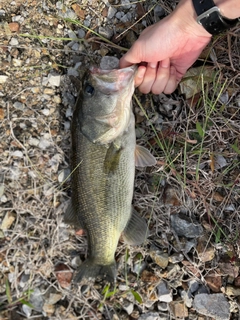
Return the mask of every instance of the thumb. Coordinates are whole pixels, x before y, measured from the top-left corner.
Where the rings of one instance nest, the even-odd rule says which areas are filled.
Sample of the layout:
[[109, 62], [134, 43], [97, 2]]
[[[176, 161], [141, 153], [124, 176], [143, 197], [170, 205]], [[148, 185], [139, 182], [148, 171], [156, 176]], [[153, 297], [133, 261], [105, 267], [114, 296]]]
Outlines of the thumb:
[[138, 54], [136, 54], [136, 49], [135, 51], [134, 45], [132, 46], [126, 54], [125, 53], [121, 59], [120, 58], [119, 64], [120, 68], [124, 68], [130, 66], [134, 64], [137, 64], [143, 61], [140, 59]]

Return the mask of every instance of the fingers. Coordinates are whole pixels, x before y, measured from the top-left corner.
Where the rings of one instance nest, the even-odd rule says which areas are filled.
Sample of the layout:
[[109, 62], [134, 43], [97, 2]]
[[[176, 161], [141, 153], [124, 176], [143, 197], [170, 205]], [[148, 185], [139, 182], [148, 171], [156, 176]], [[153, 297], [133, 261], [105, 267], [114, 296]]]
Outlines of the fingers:
[[177, 77], [177, 73], [175, 67], [170, 66], [170, 59], [166, 58], [168, 59], [163, 60], [159, 63], [149, 63], [145, 66], [139, 66], [135, 79], [135, 86], [138, 87], [141, 92], [145, 94], [151, 92], [154, 94], [159, 94], [163, 92], [169, 94], [173, 92], [176, 88], [178, 84]]
[[177, 87], [178, 83], [176, 75], [176, 70], [174, 66], [171, 66], [170, 69], [170, 75], [167, 83], [163, 92], [166, 94], [169, 94], [173, 92]]
[[169, 80], [170, 74], [170, 59], [165, 59], [160, 62], [158, 67], [156, 77], [151, 90], [153, 94], [158, 94], [162, 92], [165, 92], [165, 87], [166, 87]]

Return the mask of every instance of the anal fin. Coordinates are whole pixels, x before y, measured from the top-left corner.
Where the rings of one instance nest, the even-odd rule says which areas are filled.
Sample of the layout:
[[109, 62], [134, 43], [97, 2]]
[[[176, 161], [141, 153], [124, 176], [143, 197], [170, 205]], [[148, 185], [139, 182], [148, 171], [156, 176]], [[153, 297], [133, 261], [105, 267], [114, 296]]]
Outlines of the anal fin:
[[146, 222], [138, 213], [133, 207], [132, 210], [132, 215], [128, 223], [123, 232], [123, 235], [124, 239], [128, 244], [133, 245], [139, 245], [143, 243], [147, 238], [149, 234], [149, 232], [148, 227]]
[[74, 227], [79, 229], [83, 229], [83, 228], [76, 214], [72, 204], [72, 200], [70, 200], [70, 202], [65, 212], [64, 213], [64, 222], [67, 224], [73, 225]]

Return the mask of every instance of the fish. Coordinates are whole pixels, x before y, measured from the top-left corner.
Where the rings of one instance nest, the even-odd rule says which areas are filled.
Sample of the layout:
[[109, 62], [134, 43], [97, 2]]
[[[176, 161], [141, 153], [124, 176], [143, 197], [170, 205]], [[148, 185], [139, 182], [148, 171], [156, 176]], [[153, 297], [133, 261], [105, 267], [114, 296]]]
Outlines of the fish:
[[134, 78], [136, 70], [136, 65], [122, 69], [102, 70], [96, 67], [91, 67], [84, 77], [73, 115], [71, 127], [72, 154], [71, 159], [71, 187], [72, 191], [71, 200], [64, 216], [65, 222], [86, 231], [88, 244], [88, 251], [87, 258], [76, 271], [73, 281], [77, 283], [99, 278], [112, 283], [116, 281], [117, 271], [115, 256], [116, 249], [121, 235], [128, 244], [135, 245], [143, 243], [148, 235], [148, 229], [146, 221], [135, 211], [132, 205], [135, 173], [135, 165], [142, 166], [155, 165], [156, 160], [148, 150], [141, 146], [136, 146], [135, 125], [135, 120], [132, 108], [132, 98], [134, 91]]

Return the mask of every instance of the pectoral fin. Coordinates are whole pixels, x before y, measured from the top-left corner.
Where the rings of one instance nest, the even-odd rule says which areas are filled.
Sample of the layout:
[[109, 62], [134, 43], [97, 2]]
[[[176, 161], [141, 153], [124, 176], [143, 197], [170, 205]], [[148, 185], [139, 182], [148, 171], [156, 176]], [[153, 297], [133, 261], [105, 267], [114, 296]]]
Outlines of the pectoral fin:
[[123, 232], [123, 235], [124, 239], [128, 244], [133, 245], [139, 245], [143, 243], [147, 238], [149, 234], [149, 232], [148, 227], [146, 222], [138, 213], [133, 207], [132, 210], [132, 215], [128, 223]]
[[156, 164], [156, 160], [154, 156], [149, 152], [149, 150], [144, 147], [137, 145], [135, 149], [135, 166], [140, 167], [153, 166]]
[[64, 213], [64, 222], [68, 224], [72, 225], [77, 228], [82, 229], [84, 229], [79, 221], [72, 204], [72, 200], [71, 200], [65, 212]]
[[113, 143], [111, 143], [107, 151], [104, 162], [104, 172], [107, 173], [114, 172], [118, 166], [119, 164], [122, 148]]

